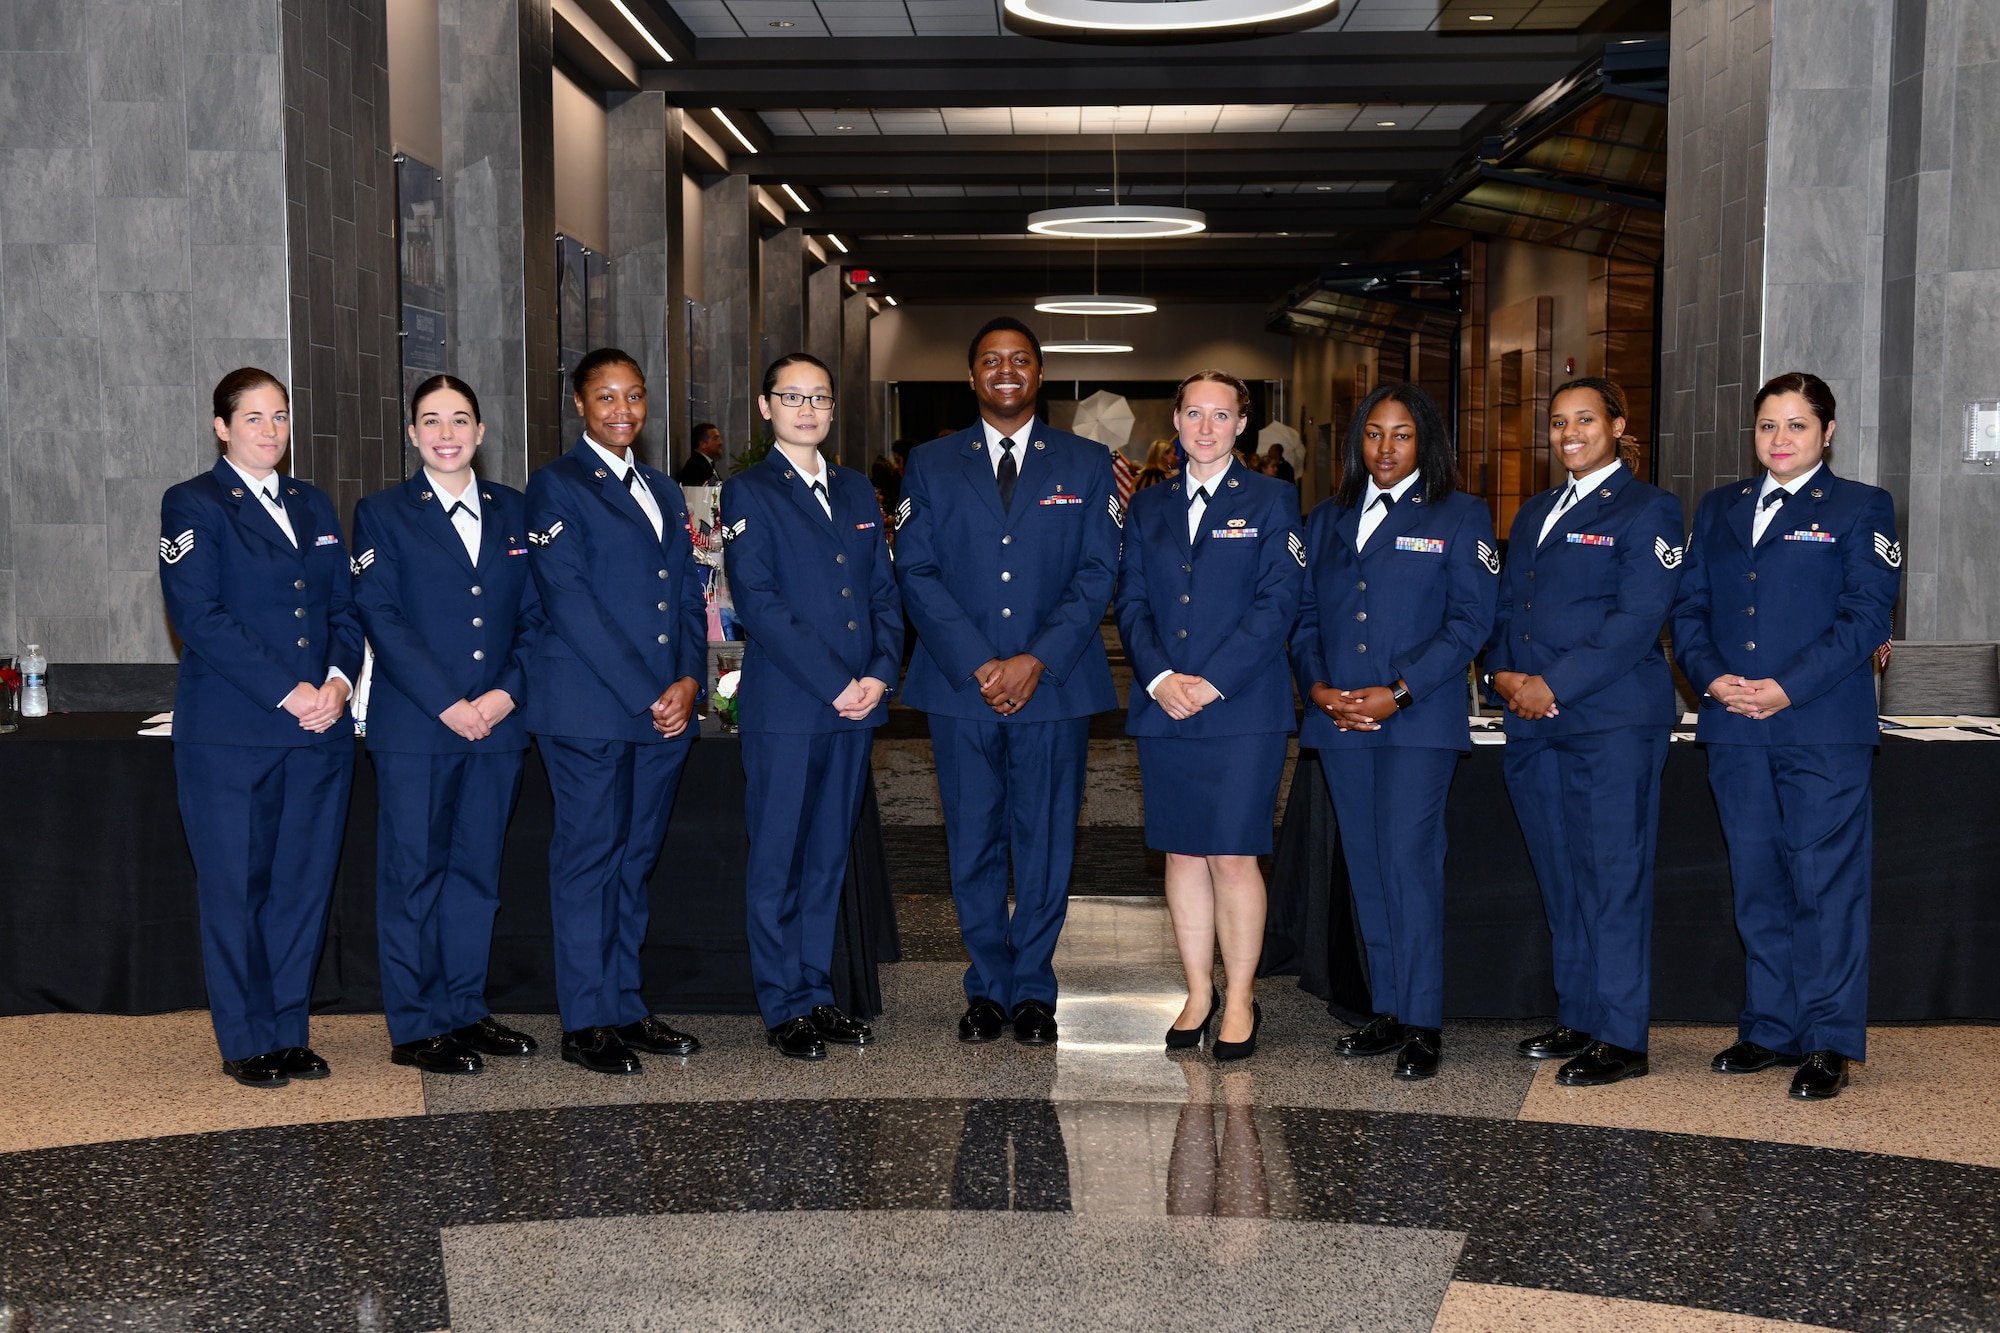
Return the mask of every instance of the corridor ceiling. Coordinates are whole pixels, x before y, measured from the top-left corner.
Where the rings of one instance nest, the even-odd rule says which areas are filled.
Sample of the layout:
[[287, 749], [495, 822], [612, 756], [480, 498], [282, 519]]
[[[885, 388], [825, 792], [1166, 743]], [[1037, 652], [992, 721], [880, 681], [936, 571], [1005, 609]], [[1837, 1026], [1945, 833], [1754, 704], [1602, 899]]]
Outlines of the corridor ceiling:
[[[1175, 301], [1271, 301], [1332, 266], [1449, 253], [1465, 237], [1438, 218], [1434, 197], [1511, 115], [1609, 50], [1665, 35], [1668, 0], [1345, 0], [1319, 26], [1287, 35], [1161, 42], [1049, 40], [1010, 32], [998, 0], [575, 0], [630, 56], [642, 86], [663, 91], [730, 154], [730, 165], [777, 195], [785, 185], [810, 212], [791, 211], [788, 223], [841, 239], [849, 266], [868, 267], [901, 303], [1018, 300], [1050, 292], [1116, 291]], [[1093, 243], [1028, 235], [1028, 212], [1112, 200], [1195, 208], [1207, 213], [1209, 232], [1185, 239], [1111, 242]], [[649, 47], [620, 9], [658, 38], [671, 61]]]

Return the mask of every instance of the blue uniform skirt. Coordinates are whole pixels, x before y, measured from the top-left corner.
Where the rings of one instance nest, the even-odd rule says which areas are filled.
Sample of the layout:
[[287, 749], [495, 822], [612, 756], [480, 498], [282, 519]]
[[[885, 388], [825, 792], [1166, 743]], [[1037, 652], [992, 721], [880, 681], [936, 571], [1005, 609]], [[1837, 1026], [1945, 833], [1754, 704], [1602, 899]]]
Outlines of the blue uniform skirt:
[[1201, 738], [1139, 737], [1138, 747], [1145, 811], [1146, 844], [1150, 849], [1186, 855], [1263, 855], [1272, 852], [1275, 809], [1289, 737], [1283, 732]]

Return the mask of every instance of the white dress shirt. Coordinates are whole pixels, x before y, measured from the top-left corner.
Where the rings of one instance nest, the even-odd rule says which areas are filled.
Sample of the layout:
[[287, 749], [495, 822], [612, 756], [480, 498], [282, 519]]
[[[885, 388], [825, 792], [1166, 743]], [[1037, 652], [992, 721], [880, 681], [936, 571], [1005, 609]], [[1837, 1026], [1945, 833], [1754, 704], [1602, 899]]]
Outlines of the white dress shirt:
[[643, 476], [636, 472], [636, 460], [622, 458], [610, 451], [586, 434], [583, 439], [603, 461], [614, 477], [627, 486], [634, 499], [650, 521], [657, 540], [664, 540], [664, 523], [662, 512]]
[[1775, 490], [1783, 490], [1788, 497], [1796, 495], [1823, 467], [1823, 463], [1815, 465], [1813, 469], [1788, 483], [1779, 484], [1767, 471], [1758, 495], [1758, 505], [1753, 519], [1752, 546], [1759, 544], [1777, 513], [1790, 501], [1782, 500], [1766, 505], [1764, 500]]
[[[254, 478], [225, 456], [225, 460], [241, 479], [249, 490], [261, 498], [266, 513], [279, 527], [295, 549], [299, 546], [297, 535], [286, 509], [279, 499], [279, 474], [275, 471], [261, 479]], [[335, 666], [329, 666], [326, 677], [326, 682], [338, 679], [348, 683], [351, 691], [352, 685], [345, 673]], [[281, 708], [290, 696], [290, 690], [276, 705]]]
[[1572, 474], [1564, 494], [1545, 518], [1537, 539], [1537, 545], [1546, 541], [1560, 517], [1576, 504], [1579, 499], [1612, 475], [1623, 464], [1615, 458], [1611, 463], [1579, 477]]
[[465, 490], [461, 495], [453, 496], [439, 479], [426, 468], [425, 473], [439, 502], [445, 509], [472, 563], [477, 566], [481, 536], [482, 515], [479, 502], [477, 478], [468, 471], [464, 474]]
[[981, 422], [984, 431], [990, 463], [996, 475], [1003, 455], [1001, 440], [1011, 438], [1018, 477], [1025, 464], [1025, 451], [1029, 446], [1034, 427], [1034, 417], [1030, 418], [1019, 431], [1011, 435], [1005, 435], [982, 417]]
[[830, 486], [830, 472], [822, 454], [815, 449], [813, 460], [816, 471], [809, 474], [802, 465], [796, 465], [802, 484], [806, 485], [829, 519], [833, 518], [828, 490]]
[[1371, 479], [1366, 488], [1363, 511], [1358, 525], [1355, 544], [1357, 552], [1362, 551], [1371, 536], [1387, 516], [1388, 507], [1380, 503], [1381, 496], [1390, 496], [1395, 503], [1402, 503], [1409, 490], [1421, 480], [1421, 470], [1413, 472], [1387, 490], [1382, 489]]

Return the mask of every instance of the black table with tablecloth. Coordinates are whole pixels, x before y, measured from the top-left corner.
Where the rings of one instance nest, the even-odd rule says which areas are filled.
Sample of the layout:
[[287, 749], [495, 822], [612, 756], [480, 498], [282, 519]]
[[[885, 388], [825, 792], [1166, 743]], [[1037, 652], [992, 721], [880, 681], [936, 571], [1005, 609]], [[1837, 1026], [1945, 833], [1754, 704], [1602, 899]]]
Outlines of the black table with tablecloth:
[[[1968, 741], [1923, 742], [1890, 738], [1880, 747], [1875, 771], [1873, 916], [1869, 1011], [1872, 1022], [2000, 1019], [2000, 743]], [[1444, 1006], [1448, 1017], [1526, 1019], [1554, 1014], [1549, 931], [1526, 846], [1504, 786], [1502, 745], [1478, 745], [1458, 765], [1448, 802]], [[1742, 1002], [1744, 954], [1736, 931], [1725, 843], [1707, 778], [1705, 746], [1677, 741], [1670, 748], [1664, 775], [1655, 893], [1653, 1017], [1656, 1021], [1736, 1023]], [[1301, 754], [1276, 847], [1262, 973], [1293, 976], [1343, 1018], [1361, 1022], [1370, 1014], [1366, 962], [1354, 920], [1335, 816], [1315, 751]]]
[[[142, 714], [60, 714], [26, 721], [0, 745], [0, 1014], [59, 1012], [147, 1013], [205, 1006], [194, 871], [182, 830], [170, 740], [138, 736]], [[651, 924], [643, 956], [648, 1000], [660, 1012], [754, 1013], [745, 927], [745, 787], [737, 736], [710, 732], [691, 748], [653, 888]], [[546, 856], [555, 816], [546, 772], [532, 748], [507, 841], [487, 996], [496, 1012], [555, 1012]], [[358, 753], [344, 848], [313, 1002], [314, 1012], [373, 1012], [381, 1009], [375, 933], [376, 791], [372, 765]], [[873, 784], [869, 784], [851, 851], [835, 943], [834, 986], [840, 1005], [863, 1017], [881, 1012], [878, 966], [901, 955]]]

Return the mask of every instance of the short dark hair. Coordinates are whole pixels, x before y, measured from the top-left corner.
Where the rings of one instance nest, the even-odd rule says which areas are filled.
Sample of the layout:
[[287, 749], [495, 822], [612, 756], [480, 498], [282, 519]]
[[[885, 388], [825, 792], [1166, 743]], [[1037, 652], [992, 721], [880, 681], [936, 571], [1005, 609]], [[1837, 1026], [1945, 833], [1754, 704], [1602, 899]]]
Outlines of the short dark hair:
[[289, 404], [289, 394], [285, 385], [271, 373], [256, 367], [242, 367], [228, 373], [216, 385], [212, 394], [213, 415], [226, 422], [230, 420], [245, 395], [253, 389], [267, 386], [277, 389]]
[[774, 390], [781, 371], [795, 364], [809, 364], [818, 368], [826, 374], [829, 388], [833, 387], [834, 377], [832, 371], [817, 357], [809, 353], [799, 351], [782, 356], [770, 364], [764, 375], [762, 393], [767, 396]]
[[974, 335], [968, 348], [968, 368], [976, 364], [981, 344], [995, 332], [1008, 331], [1019, 334], [1026, 339], [1034, 353], [1038, 365], [1045, 362], [1039, 338], [1030, 327], [1020, 320], [1010, 316], [999, 316], [990, 320]]
[[1766, 400], [1779, 394], [1795, 393], [1805, 397], [1823, 429], [1835, 421], [1836, 404], [1834, 395], [1823, 379], [1811, 373], [1794, 371], [1781, 374], [1771, 379], [1759, 389], [1753, 402], [1753, 415], [1760, 410]]
[[636, 358], [616, 347], [601, 347], [586, 354], [580, 359], [571, 374], [571, 385], [573, 393], [580, 398], [584, 394], [586, 386], [595, 373], [607, 366], [623, 364], [638, 372], [643, 384], [645, 377], [644, 370]]
[[698, 444], [708, 434], [712, 432], [720, 437], [721, 433], [719, 426], [712, 422], [701, 422], [694, 425], [691, 434], [691, 439]]
[[472, 388], [462, 380], [449, 374], [436, 374], [421, 382], [412, 393], [410, 404], [410, 413], [413, 423], [418, 416], [421, 403], [432, 394], [442, 391], [449, 391], [457, 393], [464, 397], [470, 405], [475, 424], [482, 420], [478, 400]]
[[1417, 469], [1422, 475], [1425, 501], [1435, 503], [1457, 490], [1457, 467], [1455, 445], [1439, 409], [1432, 398], [1415, 384], [1391, 383], [1377, 388], [1356, 407], [1344, 448], [1343, 475], [1335, 498], [1340, 505], [1350, 507], [1360, 502], [1370, 477], [1363, 460], [1366, 422], [1374, 409], [1383, 401], [1393, 399], [1408, 409], [1417, 434]]
[[892, 452], [897, 455], [906, 458], [915, 446], [909, 439], [897, 439], [892, 446]]

